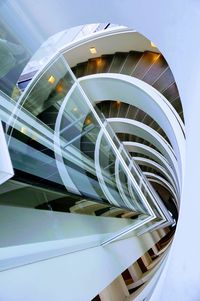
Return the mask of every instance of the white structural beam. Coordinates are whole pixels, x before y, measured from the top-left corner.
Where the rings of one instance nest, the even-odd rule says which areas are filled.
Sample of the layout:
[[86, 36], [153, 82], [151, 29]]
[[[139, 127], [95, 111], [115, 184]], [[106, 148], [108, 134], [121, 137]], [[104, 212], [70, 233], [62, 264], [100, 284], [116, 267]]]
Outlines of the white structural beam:
[[172, 185], [166, 180], [162, 177], [154, 173], [148, 172], [144, 172], [144, 174], [150, 181], [159, 183], [161, 185], [167, 189], [171, 192], [174, 198], [175, 199], [178, 206], [180, 205], [180, 201], [177, 197], [177, 195]]
[[164, 178], [166, 178], [171, 184], [174, 188], [176, 191], [176, 186], [173, 180], [169, 174], [167, 172], [165, 168], [164, 168], [160, 165], [154, 161], [146, 158], [140, 157], [133, 157], [133, 158], [138, 165], [140, 166], [144, 166], [149, 167], [158, 172], [162, 174]]

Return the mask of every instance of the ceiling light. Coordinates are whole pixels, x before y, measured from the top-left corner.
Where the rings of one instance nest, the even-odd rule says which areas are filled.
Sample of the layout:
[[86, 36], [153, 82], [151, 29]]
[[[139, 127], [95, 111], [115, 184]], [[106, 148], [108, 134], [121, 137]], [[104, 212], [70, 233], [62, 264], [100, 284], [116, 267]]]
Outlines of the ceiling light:
[[87, 125], [91, 124], [92, 121], [90, 117], [88, 117], [85, 121], [86, 126]]
[[151, 43], [151, 47], [156, 48], [158, 47], [152, 42]]
[[23, 127], [20, 129], [21, 133], [26, 134], [27, 133], [27, 129]]
[[58, 93], [62, 93], [63, 92], [63, 88], [62, 84], [58, 84], [56, 87], [56, 92]]
[[52, 74], [48, 79], [48, 81], [50, 84], [54, 84], [55, 80], [55, 78]]
[[100, 66], [102, 63], [101, 57], [100, 59], [97, 59], [96, 63], [97, 61], [97, 66]]
[[97, 52], [97, 51], [95, 47], [91, 47], [90, 50], [90, 51], [92, 54], [96, 54]]

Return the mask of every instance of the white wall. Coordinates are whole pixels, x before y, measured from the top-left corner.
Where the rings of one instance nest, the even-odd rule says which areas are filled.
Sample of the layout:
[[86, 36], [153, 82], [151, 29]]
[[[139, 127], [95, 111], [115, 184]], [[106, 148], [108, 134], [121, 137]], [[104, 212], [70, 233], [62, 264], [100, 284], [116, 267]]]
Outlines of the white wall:
[[154, 239], [148, 233], [139, 238], [135, 237], [115, 242], [104, 247], [96, 247], [62, 256], [60, 256], [50, 259], [8, 270], [0, 273], [0, 301], [47, 301], [53, 301], [57, 300], [62, 301], [89, 301], [110, 283], [123, 271], [128, 267], [150, 248], [159, 240]]

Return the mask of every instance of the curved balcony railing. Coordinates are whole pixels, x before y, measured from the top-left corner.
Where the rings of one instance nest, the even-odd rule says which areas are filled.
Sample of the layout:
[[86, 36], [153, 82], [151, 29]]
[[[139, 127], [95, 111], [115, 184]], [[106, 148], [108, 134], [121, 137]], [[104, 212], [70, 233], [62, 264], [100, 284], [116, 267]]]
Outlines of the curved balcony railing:
[[[128, 147], [124, 147], [117, 137], [117, 133], [122, 132], [135, 133], [153, 144], [160, 152], [146, 148], [145, 154], [157, 159], [158, 163], [152, 163], [164, 176], [169, 173], [166, 183], [160, 179], [153, 179], [161, 182], [171, 190], [177, 200], [180, 194], [182, 171], [180, 166], [184, 160], [184, 156], [177, 141], [180, 137], [182, 146], [184, 141], [183, 125], [166, 100], [153, 90], [148, 90], [147, 85], [137, 80], [111, 74], [85, 77], [77, 80], [67, 63], [63, 53], [57, 53], [41, 71], [36, 75], [20, 97], [15, 101], [2, 93], [0, 116], [6, 127], [6, 138], [15, 170], [28, 176], [33, 175], [38, 178], [41, 186], [47, 181], [54, 186], [58, 185], [67, 194], [76, 196], [80, 200], [71, 207], [71, 212], [81, 212], [81, 206], [93, 213], [95, 207], [108, 211], [97, 218], [97, 225], [90, 237], [86, 237], [88, 228], [83, 233], [80, 224], [75, 235], [81, 237], [81, 246], [76, 244], [66, 245], [61, 248], [60, 243], [56, 250], [51, 250], [41, 256], [42, 247], [34, 251], [30, 258], [34, 261], [98, 245], [104, 245], [132, 233], [139, 235], [173, 224], [174, 220], [158, 195], [148, 180], [149, 173], [143, 173], [136, 161], [128, 152]], [[145, 107], [147, 111], [168, 134], [171, 145], [153, 129], [136, 121], [120, 118], [111, 118], [106, 120], [96, 106], [96, 102], [108, 99], [116, 99], [117, 95], [126, 103], [134, 105], [140, 109]], [[115, 226], [112, 217], [119, 212], [132, 212], [132, 219], [122, 217]], [[57, 215], [51, 209], [51, 220], [57, 236], [58, 232]], [[43, 120], [42, 115], [44, 111], [52, 107], [53, 118]], [[24, 260], [20, 259], [18, 265], [30, 262], [29, 252]], [[64, 233], [61, 239], [71, 239], [70, 233]], [[32, 241], [24, 239], [20, 243], [28, 244]], [[44, 235], [43, 239], [46, 244], [48, 237]], [[14, 265], [13, 260], [10, 264], [7, 260], [9, 267]], [[91, 218], [91, 227], [95, 220]], [[8, 246], [12, 246], [12, 239]], [[147, 158], [145, 162], [151, 163]], [[106, 89], [102, 90], [105, 83]], [[89, 151], [85, 146], [89, 146]], [[5, 264], [2, 269], [6, 268]], [[151, 105], [147, 102], [151, 101]]]

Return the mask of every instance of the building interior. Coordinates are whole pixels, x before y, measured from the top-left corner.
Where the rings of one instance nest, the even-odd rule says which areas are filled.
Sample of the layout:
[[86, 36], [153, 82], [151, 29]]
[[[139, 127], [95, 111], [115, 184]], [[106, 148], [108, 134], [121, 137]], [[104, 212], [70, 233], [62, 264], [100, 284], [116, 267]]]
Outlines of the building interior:
[[[198, 163], [196, 159], [198, 151], [198, 127], [195, 123], [198, 119], [198, 63], [191, 57], [188, 71], [187, 47], [192, 48], [189, 38], [187, 45], [181, 48], [182, 39], [195, 28], [190, 39], [198, 45], [197, 28], [192, 23], [199, 22], [200, 6], [190, 5], [185, 0], [185, 6], [180, 9], [180, 1], [169, 1], [174, 9], [167, 13], [165, 1], [154, 1], [144, 7], [144, 1], [125, 1], [123, 5], [111, 0], [105, 12], [104, 3], [85, 1], [41, 1], [9, 0], [0, 2], [0, 133], [2, 145], [0, 152], [0, 245], [0, 301], [28, 300], [91, 301], [135, 301], [199, 300], [198, 283], [199, 276], [198, 261], [198, 205], [196, 196], [198, 192]], [[196, 11], [195, 18], [187, 26], [182, 24]]]

